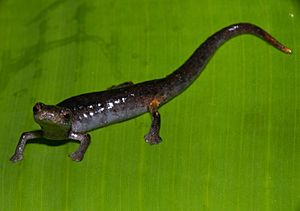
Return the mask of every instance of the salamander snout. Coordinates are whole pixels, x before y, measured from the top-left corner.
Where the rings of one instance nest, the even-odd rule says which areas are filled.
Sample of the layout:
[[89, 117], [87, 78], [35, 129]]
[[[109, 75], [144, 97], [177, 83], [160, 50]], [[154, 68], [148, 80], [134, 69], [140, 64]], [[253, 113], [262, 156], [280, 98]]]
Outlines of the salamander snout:
[[44, 104], [40, 102], [38, 102], [38, 104], [37, 102], [33, 108], [33, 113], [35, 114], [40, 111], [42, 110], [45, 105], [46, 104]]

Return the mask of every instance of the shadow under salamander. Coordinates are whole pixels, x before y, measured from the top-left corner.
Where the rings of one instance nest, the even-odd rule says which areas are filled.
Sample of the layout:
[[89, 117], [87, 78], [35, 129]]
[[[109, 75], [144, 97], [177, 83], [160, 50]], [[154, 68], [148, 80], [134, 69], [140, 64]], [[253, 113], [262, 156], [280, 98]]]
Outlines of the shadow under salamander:
[[27, 144], [42, 144], [55, 147], [58, 146], [64, 145], [70, 142], [72, 143], [76, 143], [78, 144], [79, 142], [75, 140], [68, 139], [64, 140], [53, 140], [42, 138], [37, 138], [39, 139], [34, 139], [28, 140]]

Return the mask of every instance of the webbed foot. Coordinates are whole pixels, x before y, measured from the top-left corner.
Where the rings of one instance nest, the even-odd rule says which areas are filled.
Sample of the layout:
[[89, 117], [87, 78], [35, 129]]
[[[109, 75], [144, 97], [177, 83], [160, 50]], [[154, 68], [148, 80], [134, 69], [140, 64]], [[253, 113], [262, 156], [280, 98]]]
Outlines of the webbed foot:
[[15, 154], [10, 158], [10, 162], [11, 161], [15, 163], [20, 161], [23, 160], [23, 155], [21, 154]]
[[78, 162], [82, 160], [84, 156], [84, 153], [76, 151], [70, 154], [69, 155], [70, 158], [74, 161]]
[[145, 141], [151, 145], [158, 144], [162, 141], [161, 137], [159, 135], [155, 134], [148, 133], [150, 134], [146, 134], [144, 137]]

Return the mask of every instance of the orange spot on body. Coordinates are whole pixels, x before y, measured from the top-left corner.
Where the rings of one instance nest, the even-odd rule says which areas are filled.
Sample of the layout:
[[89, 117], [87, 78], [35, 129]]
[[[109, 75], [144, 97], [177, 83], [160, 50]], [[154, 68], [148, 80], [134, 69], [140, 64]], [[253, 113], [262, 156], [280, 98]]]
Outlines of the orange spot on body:
[[161, 102], [157, 99], [155, 99], [151, 101], [150, 106], [153, 107], [158, 107], [160, 103]]

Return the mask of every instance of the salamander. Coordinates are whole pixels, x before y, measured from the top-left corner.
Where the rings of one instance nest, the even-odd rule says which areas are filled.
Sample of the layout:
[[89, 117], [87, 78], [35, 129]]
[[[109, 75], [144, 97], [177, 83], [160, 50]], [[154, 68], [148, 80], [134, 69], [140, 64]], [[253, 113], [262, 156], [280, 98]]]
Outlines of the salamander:
[[219, 47], [230, 39], [239, 35], [248, 34], [252, 34], [264, 40], [281, 51], [288, 54], [292, 52], [290, 48], [286, 47], [261, 28], [255, 25], [248, 23], [238, 23], [226, 27], [218, 31], [211, 36], [197, 48], [193, 54], [188, 58], [186, 62], [173, 72], [165, 77], [159, 79], [151, 80], [135, 84], [131, 82], [126, 82], [103, 91], [83, 94], [66, 99], [56, 105], [46, 105], [39, 102], [34, 105], [33, 110], [34, 121], [39, 124], [42, 129], [26, 132], [21, 135], [14, 154], [10, 160], [14, 162], [22, 160], [26, 142], [31, 139], [42, 138], [53, 140], [62, 140], [69, 139], [79, 141], [80, 144], [77, 150], [68, 156], [75, 161], [81, 161], [89, 145], [91, 137], [87, 132], [118, 122], [130, 119], [138, 116], [149, 111], [152, 120], [149, 132], [144, 137], [147, 143], [152, 144], [158, 144], [162, 140], [159, 134], [160, 128], [160, 115], [157, 109], [181, 93], [192, 84], [204, 69], [206, 65]]

